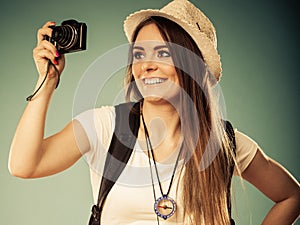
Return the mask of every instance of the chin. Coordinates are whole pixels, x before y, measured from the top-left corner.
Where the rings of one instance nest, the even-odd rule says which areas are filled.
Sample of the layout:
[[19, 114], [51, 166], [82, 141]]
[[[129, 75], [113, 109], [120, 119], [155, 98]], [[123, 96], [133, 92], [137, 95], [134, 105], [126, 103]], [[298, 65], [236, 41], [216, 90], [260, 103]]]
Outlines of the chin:
[[144, 100], [145, 101], [153, 103], [157, 103], [164, 102], [168, 101], [168, 100], [162, 97], [157, 96], [153, 96], [149, 95], [150, 96], [143, 96]]
[[155, 95], [143, 95], [144, 101], [146, 101], [153, 104], [172, 104], [174, 107], [176, 104], [178, 100], [179, 102], [179, 97], [178, 93], [174, 94], [176, 93], [169, 94], [171, 93], [167, 93], [164, 95], [159, 96]]
[[172, 102], [176, 99], [180, 99], [179, 98], [180, 87], [177, 85], [173, 83], [170, 82], [166, 84], [168, 85], [148, 86], [142, 85], [138, 87], [140, 92], [145, 100], [152, 103], [159, 103]]

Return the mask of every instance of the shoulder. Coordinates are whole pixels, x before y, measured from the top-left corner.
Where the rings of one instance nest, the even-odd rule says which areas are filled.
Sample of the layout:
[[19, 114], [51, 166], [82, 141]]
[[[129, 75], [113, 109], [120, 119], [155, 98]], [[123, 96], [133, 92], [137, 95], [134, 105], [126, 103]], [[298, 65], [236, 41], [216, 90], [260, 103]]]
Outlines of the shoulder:
[[235, 138], [236, 144], [236, 160], [240, 170], [242, 172], [246, 169], [253, 159], [259, 147], [257, 143], [250, 137], [244, 133], [236, 129], [234, 129]]
[[107, 121], [111, 121], [115, 116], [115, 107], [113, 106], [102, 106], [102, 107], [91, 109], [85, 111], [75, 116], [74, 119], [78, 120], [79, 122], [83, 124], [84, 123], [93, 121], [94, 123]]
[[81, 125], [89, 138], [94, 140], [99, 138], [102, 139], [101, 137], [106, 138], [110, 136], [114, 129], [115, 123], [115, 107], [113, 106], [103, 106], [101, 107], [88, 110], [87, 110], [81, 113], [74, 117], [74, 120], [78, 120]]
[[114, 114], [115, 108], [115, 106], [102, 106], [100, 107], [87, 110], [84, 111], [75, 116], [74, 119], [80, 119], [86, 117], [90, 117], [90, 116], [94, 117], [101, 116], [109, 116], [109, 114]]

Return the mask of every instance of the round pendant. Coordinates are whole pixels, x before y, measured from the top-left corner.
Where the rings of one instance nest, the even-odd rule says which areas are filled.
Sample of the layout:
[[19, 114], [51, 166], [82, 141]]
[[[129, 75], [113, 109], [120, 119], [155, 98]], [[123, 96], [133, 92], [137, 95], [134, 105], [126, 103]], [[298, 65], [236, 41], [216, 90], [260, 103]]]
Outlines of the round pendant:
[[176, 209], [176, 203], [173, 199], [166, 195], [163, 195], [163, 196], [159, 198], [155, 201], [154, 208], [155, 213], [160, 217], [166, 220], [166, 219], [170, 217], [175, 213]]

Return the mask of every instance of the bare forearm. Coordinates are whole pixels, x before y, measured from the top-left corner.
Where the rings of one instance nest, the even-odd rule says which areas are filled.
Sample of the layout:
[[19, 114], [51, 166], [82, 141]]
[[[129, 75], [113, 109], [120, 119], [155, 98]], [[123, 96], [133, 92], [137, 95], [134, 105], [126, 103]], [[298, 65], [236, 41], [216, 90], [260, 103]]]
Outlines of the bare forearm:
[[243, 178], [251, 183], [269, 198], [276, 203], [269, 212], [265, 218], [262, 224], [265, 225], [291, 225], [296, 220], [299, 215], [300, 211], [300, 186], [296, 179], [282, 166], [278, 163], [266, 156], [259, 148], [255, 156], [250, 164], [246, 170], [242, 174]]
[[296, 194], [294, 198], [290, 198], [275, 204], [269, 212], [265, 218], [262, 224], [263, 225], [290, 225], [294, 223], [299, 216], [300, 210], [300, 197], [298, 193], [298, 197]]
[[[38, 163], [42, 153], [41, 145], [44, 138], [44, 132], [46, 116], [48, 107], [54, 88], [53, 81], [45, 83], [43, 87], [34, 98], [30, 101], [26, 107], [17, 127], [11, 146], [10, 152], [9, 167], [12, 174], [18, 176], [24, 177], [28, 177], [34, 170]], [[41, 82], [40, 80], [38, 84]]]

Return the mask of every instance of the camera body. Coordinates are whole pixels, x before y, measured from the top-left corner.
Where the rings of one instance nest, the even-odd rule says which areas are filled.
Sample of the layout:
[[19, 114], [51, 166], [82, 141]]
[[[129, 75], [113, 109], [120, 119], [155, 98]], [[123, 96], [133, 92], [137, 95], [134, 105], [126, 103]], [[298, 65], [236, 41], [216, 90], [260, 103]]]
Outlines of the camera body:
[[60, 54], [70, 53], [78, 51], [86, 50], [86, 45], [87, 27], [85, 23], [80, 23], [73, 19], [69, 19], [71, 20], [62, 21], [61, 26], [52, 26], [52, 37], [50, 37], [46, 36], [46, 40], [47, 40], [56, 46], [57, 49]]

